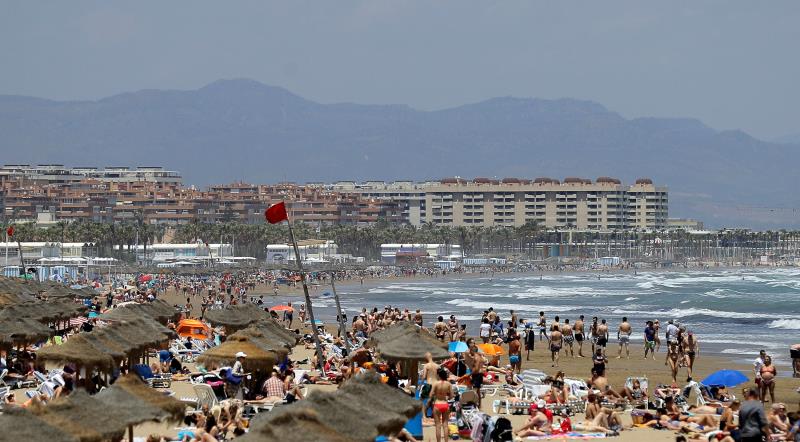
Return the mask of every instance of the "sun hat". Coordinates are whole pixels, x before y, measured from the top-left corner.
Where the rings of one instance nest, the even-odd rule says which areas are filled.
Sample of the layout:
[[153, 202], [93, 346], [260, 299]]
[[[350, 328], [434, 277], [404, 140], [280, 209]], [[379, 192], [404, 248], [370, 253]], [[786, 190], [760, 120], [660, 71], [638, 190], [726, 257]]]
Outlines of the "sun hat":
[[236, 353], [235, 357], [238, 358], [242, 357], [245, 358], [248, 356], [243, 352], [239, 351], [241, 352]]

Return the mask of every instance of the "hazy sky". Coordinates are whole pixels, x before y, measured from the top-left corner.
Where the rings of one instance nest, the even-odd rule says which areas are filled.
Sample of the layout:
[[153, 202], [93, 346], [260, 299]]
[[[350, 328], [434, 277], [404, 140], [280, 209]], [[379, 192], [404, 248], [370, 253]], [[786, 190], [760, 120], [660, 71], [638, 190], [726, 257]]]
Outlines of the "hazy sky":
[[505, 95], [551, 98], [570, 97], [597, 101], [627, 117], [650, 116], [695, 117], [718, 129], [740, 129], [766, 139], [800, 131], [800, 1], [536, 1], [298, 1], [60, 1], [0, 0], [0, 93], [29, 95], [59, 99], [94, 99], [126, 91], [148, 88], [193, 89], [221, 78], [247, 77], [285, 88], [319, 102], [402, 103], [421, 109], [438, 109]]

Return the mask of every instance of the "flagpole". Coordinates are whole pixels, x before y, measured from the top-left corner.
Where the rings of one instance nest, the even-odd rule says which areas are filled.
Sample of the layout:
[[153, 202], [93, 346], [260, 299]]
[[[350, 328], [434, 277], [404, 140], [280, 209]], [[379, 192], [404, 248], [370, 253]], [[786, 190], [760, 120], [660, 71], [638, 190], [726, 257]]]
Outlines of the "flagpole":
[[301, 278], [306, 304], [306, 310], [309, 316], [311, 323], [312, 335], [314, 340], [320, 372], [325, 376], [324, 365], [324, 360], [317, 328], [314, 316], [311, 300], [306, 280], [306, 276], [302, 266], [302, 262], [297, 243], [293, 231], [292, 227], [287, 215], [287, 224], [289, 229], [290, 239], [292, 243], [296, 258], [298, 268]]

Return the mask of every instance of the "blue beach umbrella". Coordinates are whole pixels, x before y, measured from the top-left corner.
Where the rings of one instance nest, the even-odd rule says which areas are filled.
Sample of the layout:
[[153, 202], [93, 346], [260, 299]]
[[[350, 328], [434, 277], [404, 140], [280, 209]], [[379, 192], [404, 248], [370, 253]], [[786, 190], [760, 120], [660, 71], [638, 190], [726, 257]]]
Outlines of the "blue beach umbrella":
[[748, 377], [737, 370], [719, 370], [706, 377], [702, 382], [703, 385], [712, 386], [716, 386], [735, 387], [749, 380]]
[[452, 353], [463, 353], [468, 351], [468, 347], [466, 343], [461, 341], [453, 341], [448, 344], [448, 351]]

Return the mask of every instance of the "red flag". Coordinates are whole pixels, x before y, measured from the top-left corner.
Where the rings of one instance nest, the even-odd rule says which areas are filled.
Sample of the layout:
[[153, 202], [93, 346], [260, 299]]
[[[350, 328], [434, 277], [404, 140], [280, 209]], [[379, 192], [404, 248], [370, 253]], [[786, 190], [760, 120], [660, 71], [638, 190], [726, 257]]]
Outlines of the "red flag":
[[280, 202], [269, 207], [265, 212], [265, 217], [267, 221], [271, 224], [275, 224], [284, 221], [288, 221], [288, 215], [286, 211], [285, 204], [284, 202]]
[[13, 225], [12, 225], [8, 227], [6, 232], [9, 237], [12, 237], [15, 229]]

